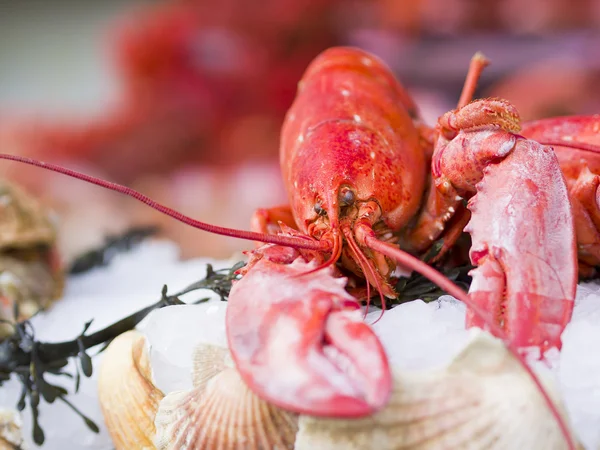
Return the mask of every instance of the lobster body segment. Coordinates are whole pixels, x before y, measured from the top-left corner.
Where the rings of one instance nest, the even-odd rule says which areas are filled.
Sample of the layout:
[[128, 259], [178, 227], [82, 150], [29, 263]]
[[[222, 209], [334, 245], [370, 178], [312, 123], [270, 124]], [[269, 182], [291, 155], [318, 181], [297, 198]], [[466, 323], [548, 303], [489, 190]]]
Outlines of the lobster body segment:
[[575, 180], [586, 166], [592, 173], [600, 174], [600, 153], [574, 149], [572, 144], [591, 144], [596, 146], [600, 145], [600, 113], [596, 115], [548, 118], [523, 123], [521, 134], [528, 138], [548, 145], [552, 145], [559, 161], [563, 173], [568, 183]]
[[579, 272], [582, 277], [593, 276], [597, 271], [596, 267], [600, 265], [600, 171], [600, 115], [549, 118], [525, 123], [521, 133], [528, 138], [552, 146], [558, 159], [569, 190], [569, 195], [575, 218], [575, 226], [578, 248]]

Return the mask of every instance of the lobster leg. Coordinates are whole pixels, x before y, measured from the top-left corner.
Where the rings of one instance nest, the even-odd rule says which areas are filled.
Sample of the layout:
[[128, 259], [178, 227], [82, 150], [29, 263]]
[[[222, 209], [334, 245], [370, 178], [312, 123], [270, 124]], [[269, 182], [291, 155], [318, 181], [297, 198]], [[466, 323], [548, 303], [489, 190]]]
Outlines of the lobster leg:
[[[473, 216], [465, 230], [472, 234], [471, 261], [477, 268], [472, 271], [473, 280], [469, 293], [475, 302], [489, 311], [518, 347], [539, 346], [542, 350], [555, 346], [560, 348], [560, 335], [571, 317], [577, 281], [574, 223], [566, 185], [556, 157], [552, 149], [499, 129], [496, 125], [514, 127], [510, 110], [503, 112], [501, 104], [472, 105], [440, 118], [440, 125], [458, 124], [465, 129], [448, 141], [441, 136], [434, 156], [433, 171], [437, 186], [452, 186], [460, 194], [470, 198], [468, 206]], [[468, 312], [467, 325], [486, 327], [481, 321]], [[478, 108], [482, 115], [488, 114], [493, 127], [481, 128], [487, 118], [475, 115]], [[473, 123], [477, 128], [468, 130], [469, 123]]]
[[451, 221], [448, 222], [448, 226], [443, 235], [443, 242], [439, 252], [430, 259], [427, 263], [434, 264], [441, 260], [446, 254], [456, 243], [464, 231], [465, 226], [468, 224], [471, 216], [470, 211], [464, 206], [460, 205], [458, 212], [454, 216]]
[[292, 229], [297, 229], [293, 214], [289, 205], [285, 205], [281, 206], [268, 208], [260, 208], [255, 211], [251, 219], [251, 230], [257, 232], [268, 234], [278, 234], [281, 230], [279, 224], [280, 221]]
[[446, 223], [452, 218], [454, 213], [459, 207], [462, 198], [451, 185], [445, 186], [437, 186], [433, 184], [428, 189], [427, 197], [423, 208], [414, 227], [410, 228], [403, 239], [403, 246], [412, 251], [421, 252], [430, 247], [433, 242], [441, 236], [446, 227]]
[[600, 176], [591, 173], [586, 166], [581, 172], [570, 190], [571, 201], [575, 217], [575, 224], [577, 236], [578, 250], [578, 255], [581, 263], [590, 266], [595, 266], [600, 265], [600, 219], [599, 194]]
[[297, 252], [285, 247], [267, 245], [254, 251], [241, 279], [234, 284], [229, 297], [226, 319], [227, 332], [231, 354], [243, 379], [256, 394], [278, 406], [296, 412], [320, 416], [357, 417], [373, 413], [387, 404], [391, 391], [391, 377], [386, 355], [377, 337], [368, 325], [363, 322], [357, 301], [344, 290], [346, 279], [333, 277], [333, 267], [327, 267], [312, 273], [310, 277], [299, 276], [316, 268], [317, 262], [308, 263]]

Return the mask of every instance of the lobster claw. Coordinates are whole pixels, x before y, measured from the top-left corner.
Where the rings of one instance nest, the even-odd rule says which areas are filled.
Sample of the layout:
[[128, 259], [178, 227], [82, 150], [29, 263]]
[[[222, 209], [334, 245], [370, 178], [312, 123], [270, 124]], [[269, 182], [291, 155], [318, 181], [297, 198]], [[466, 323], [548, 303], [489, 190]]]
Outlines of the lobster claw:
[[[298, 413], [330, 417], [358, 417], [371, 414], [385, 406], [391, 394], [392, 380], [385, 351], [371, 328], [362, 321], [358, 303], [344, 289], [346, 279], [334, 278], [330, 267], [302, 276], [316, 267], [316, 263], [306, 263], [301, 256], [286, 265], [263, 255], [258, 261], [251, 261], [251, 266], [242, 279], [236, 282], [230, 293], [226, 320], [229, 345], [234, 362], [246, 384], [260, 397], [278, 406]], [[279, 248], [270, 246], [270, 254]]]
[[[436, 171], [462, 191], [477, 192], [469, 201], [471, 219], [465, 230], [472, 235], [471, 260], [477, 268], [472, 271], [473, 280], [469, 293], [480, 309], [489, 313], [496, 324], [502, 327], [511, 341], [519, 348], [537, 346], [543, 351], [552, 347], [561, 348], [560, 335], [571, 318], [577, 282], [577, 268], [574, 223], [567, 190], [556, 156], [551, 148], [500, 130], [462, 132], [436, 154]], [[467, 312], [467, 325], [487, 328], [487, 321], [471, 312]]]

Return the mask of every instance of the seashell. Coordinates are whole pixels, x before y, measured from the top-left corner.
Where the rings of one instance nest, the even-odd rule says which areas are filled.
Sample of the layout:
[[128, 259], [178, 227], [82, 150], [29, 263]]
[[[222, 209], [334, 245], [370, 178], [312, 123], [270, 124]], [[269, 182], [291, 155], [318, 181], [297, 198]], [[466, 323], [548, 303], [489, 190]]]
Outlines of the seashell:
[[0, 253], [0, 291], [4, 297], [15, 299], [19, 302], [20, 316], [20, 320], [27, 318], [34, 314], [40, 307], [44, 308], [50, 305], [51, 300], [58, 296], [57, 287], [57, 280], [47, 264], [41, 261], [24, 261], [8, 255]]
[[0, 450], [11, 450], [24, 448], [24, 442], [22, 434], [22, 423], [20, 414], [14, 410], [0, 408]]
[[41, 245], [52, 245], [56, 239], [56, 229], [51, 221], [48, 213], [36, 199], [14, 184], [0, 179], [0, 250], [29, 248]]
[[106, 426], [117, 450], [144, 449], [155, 449], [152, 440], [155, 434], [154, 419], [159, 403], [164, 395], [153, 383], [151, 379], [151, 370], [146, 343], [146, 339], [139, 331], [129, 331], [116, 338], [105, 351], [105, 355], [100, 368], [98, 382], [98, 391], [99, 399]]
[[[479, 330], [473, 330], [476, 334], [467, 347], [444, 369], [417, 373], [397, 372], [391, 401], [385, 409], [369, 418], [350, 420], [322, 419], [301, 415], [295, 450], [329, 450], [406, 449], [417, 450], [446, 448], [459, 449], [564, 449], [567, 444], [539, 391], [523, 369], [500, 341]], [[558, 402], [556, 393], [546, 381], [545, 386], [565, 419], [564, 408]]]
[[[55, 299], [61, 296], [64, 283], [64, 273], [59, 267], [57, 254], [54, 249], [57, 233], [48, 213], [37, 200], [13, 184], [0, 179], [0, 319], [13, 321], [13, 306], [16, 302], [19, 306], [19, 320], [28, 319], [40, 309], [44, 309]], [[5, 324], [0, 329], [0, 337], [10, 334], [14, 331], [11, 326]]]
[[251, 450], [293, 449], [297, 428], [297, 416], [269, 404], [257, 397], [244, 383], [236, 370], [231, 366], [228, 349], [211, 345], [201, 345], [194, 350], [194, 389], [187, 391], [179, 391], [169, 394], [161, 401], [156, 418], [156, 448], [163, 450], [190, 450], [194, 449]]
[[233, 363], [230, 358], [229, 352], [226, 348], [210, 344], [202, 344], [194, 349], [193, 361], [192, 380], [194, 388], [205, 388], [209, 381], [220, 373], [229, 368], [233, 367]]

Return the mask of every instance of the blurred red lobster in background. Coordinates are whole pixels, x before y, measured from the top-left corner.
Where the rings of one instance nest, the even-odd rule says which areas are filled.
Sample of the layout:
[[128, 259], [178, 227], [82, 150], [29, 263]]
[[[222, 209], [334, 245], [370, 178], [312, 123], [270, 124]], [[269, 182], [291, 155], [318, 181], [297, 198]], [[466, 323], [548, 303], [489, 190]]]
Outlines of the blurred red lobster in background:
[[52, 155], [58, 159], [84, 161], [121, 182], [131, 182], [141, 174], [160, 173], [194, 162], [227, 164], [276, 155], [278, 130], [283, 116], [293, 100], [296, 82], [314, 55], [335, 43], [333, 28], [330, 18], [331, 0], [306, 0], [290, 2], [261, 1], [252, 5], [238, 0], [226, 0], [218, 3], [176, 0], [157, 5], [138, 8], [122, 19], [110, 33], [111, 49], [123, 87], [115, 105], [97, 116], [86, 119], [66, 117], [62, 124], [55, 118], [17, 125], [19, 148], [28, 156]]
[[[425, 126], [414, 103], [386, 66], [374, 56], [353, 48], [333, 48], [319, 55], [307, 69], [282, 129], [280, 161], [290, 205], [256, 212], [253, 221], [254, 233], [228, 229], [196, 221], [168, 208], [131, 189], [56, 166], [8, 154], [0, 157], [35, 164], [124, 193], [181, 221], [210, 232], [269, 243], [253, 251], [240, 279], [231, 291], [227, 313], [229, 347], [240, 374], [255, 393], [281, 407], [314, 415], [354, 417], [372, 413], [387, 404], [392, 382], [385, 352], [371, 329], [360, 318], [358, 301], [343, 289], [348, 279], [356, 286], [375, 287], [382, 299], [396, 295], [390, 281], [397, 266], [419, 271], [468, 305], [467, 325], [485, 328], [505, 339], [510, 349], [524, 362], [517, 349], [560, 347], [560, 335], [571, 317], [577, 281], [577, 240], [583, 268], [597, 264], [598, 177], [589, 172], [597, 167], [594, 134], [599, 122], [597, 117], [546, 120], [521, 126], [516, 109], [500, 98], [471, 101], [479, 75], [487, 63], [483, 55], [474, 56], [457, 109], [442, 115], [434, 129]], [[472, 282], [468, 296], [431, 267], [405, 251], [421, 257], [441, 238], [444, 242], [434, 260], [441, 261], [464, 230], [471, 234]], [[568, 184], [551, 146], [558, 144]], [[566, 425], [559, 421], [568, 440]], [[577, 162], [566, 156], [577, 154]]]

